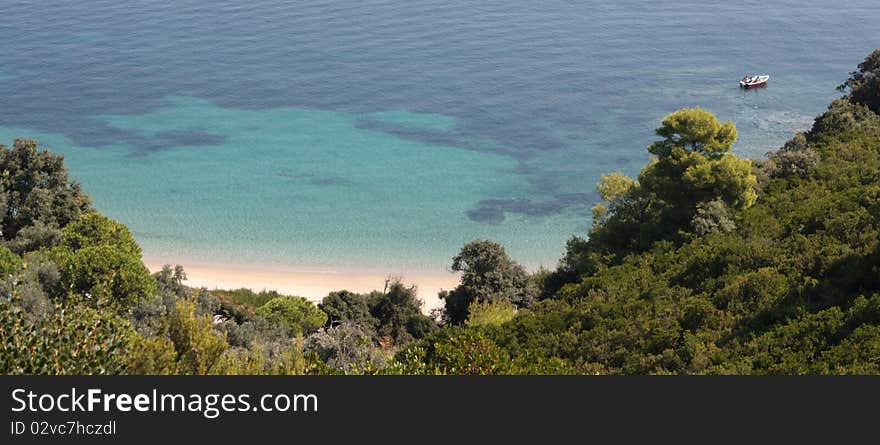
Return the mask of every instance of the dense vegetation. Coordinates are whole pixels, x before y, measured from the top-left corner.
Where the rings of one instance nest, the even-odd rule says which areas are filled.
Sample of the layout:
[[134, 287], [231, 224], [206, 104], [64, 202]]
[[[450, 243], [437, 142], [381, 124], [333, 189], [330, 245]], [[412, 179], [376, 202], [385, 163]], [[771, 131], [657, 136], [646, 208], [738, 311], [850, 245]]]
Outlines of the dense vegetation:
[[249, 290], [211, 291], [186, 287], [183, 267], [167, 267], [151, 276], [141, 262], [141, 250], [126, 227], [95, 212], [79, 186], [68, 179], [61, 157], [37, 149], [35, 141], [16, 140], [12, 148], [0, 147], [2, 244], [0, 248], [0, 371], [7, 373], [110, 373], [255, 374], [374, 373], [441, 374], [542, 373], [627, 374], [718, 373], [727, 374], [880, 373], [880, 60], [879, 49], [866, 58], [840, 88], [846, 93], [817, 118], [811, 130], [796, 136], [762, 160], [744, 160], [730, 152], [737, 135], [735, 127], [700, 108], [678, 110], [665, 118], [657, 130], [658, 140], [647, 148], [653, 158], [635, 180], [618, 173], [605, 174], [597, 187], [603, 201], [594, 208], [594, 224], [587, 237], [571, 239], [557, 269], [530, 274], [495, 243], [484, 240], [468, 243], [452, 261], [452, 269], [461, 273], [461, 285], [440, 295], [446, 308], [434, 317], [424, 316], [415, 289], [389, 279], [382, 290], [364, 294], [342, 291], [331, 293], [317, 306], [302, 298]]

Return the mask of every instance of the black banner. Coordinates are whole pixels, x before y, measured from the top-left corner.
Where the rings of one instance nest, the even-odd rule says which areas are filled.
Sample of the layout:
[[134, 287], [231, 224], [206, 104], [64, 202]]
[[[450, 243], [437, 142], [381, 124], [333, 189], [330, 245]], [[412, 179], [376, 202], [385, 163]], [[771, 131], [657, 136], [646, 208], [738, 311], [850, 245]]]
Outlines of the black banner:
[[793, 443], [797, 441], [837, 443], [875, 439], [877, 416], [874, 403], [880, 393], [880, 379], [864, 377], [476, 377], [99, 377], [2, 376], [0, 380], [2, 393], [3, 443], [184, 443], [239, 444], [281, 439], [288, 443], [314, 439], [333, 444], [346, 439], [383, 443], [415, 443], [428, 439], [461, 443], [513, 441], [542, 443], [566, 439], [586, 443], [673, 442], [708, 443], [738, 441], [746, 443]]

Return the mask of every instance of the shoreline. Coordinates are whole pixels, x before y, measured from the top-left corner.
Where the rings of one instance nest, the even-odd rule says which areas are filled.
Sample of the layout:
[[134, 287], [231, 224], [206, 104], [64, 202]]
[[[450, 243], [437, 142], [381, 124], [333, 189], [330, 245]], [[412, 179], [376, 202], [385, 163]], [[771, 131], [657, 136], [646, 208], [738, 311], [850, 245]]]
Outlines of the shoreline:
[[363, 293], [382, 289], [387, 277], [400, 277], [405, 284], [417, 285], [418, 297], [424, 302], [423, 309], [425, 313], [436, 307], [442, 307], [442, 301], [436, 296], [440, 290], [452, 290], [459, 283], [459, 275], [442, 270], [436, 272], [426, 271], [392, 271], [384, 273], [377, 270], [357, 269], [331, 269], [302, 266], [292, 266], [257, 264], [238, 264], [217, 262], [193, 261], [178, 258], [172, 261], [144, 256], [142, 261], [152, 273], [160, 270], [166, 264], [173, 266], [179, 264], [183, 266], [188, 280], [184, 282], [187, 286], [199, 288], [203, 287], [210, 290], [247, 288], [257, 292], [264, 290], [274, 290], [282, 294], [302, 296], [316, 303], [320, 302], [329, 292], [341, 290]]

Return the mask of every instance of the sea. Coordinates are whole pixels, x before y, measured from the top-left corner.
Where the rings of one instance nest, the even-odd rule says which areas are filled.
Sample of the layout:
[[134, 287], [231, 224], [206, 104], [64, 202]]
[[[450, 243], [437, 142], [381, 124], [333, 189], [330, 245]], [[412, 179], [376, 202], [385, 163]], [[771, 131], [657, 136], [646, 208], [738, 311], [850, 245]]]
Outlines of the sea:
[[[839, 93], [835, 89], [867, 54], [880, 45], [880, 3], [876, 0], [603, 1], [521, 0], [295, 0], [74, 0], [38, 1], [0, 0], [0, 141], [10, 146], [15, 137], [33, 138], [52, 151], [64, 154], [71, 174], [93, 198], [95, 208], [129, 226], [148, 257], [168, 261], [399, 272], [445, 271], [464, 242], [487, 238], [503, 244], [512, 257], [531, 269], [555, 266], [571, 236], [585, 236], [591, 224], [590, 208], [598, 201], [595, 185], [603, 171], [636, 175], [649, 159], [646, 148], [663, 116], [681, 107], [702, 106], [737, 124], [736, 154], [758, 159], [810, 124]], [[772, 75], [766, 88], [741, 90], [737, 83], [745, 73]]]

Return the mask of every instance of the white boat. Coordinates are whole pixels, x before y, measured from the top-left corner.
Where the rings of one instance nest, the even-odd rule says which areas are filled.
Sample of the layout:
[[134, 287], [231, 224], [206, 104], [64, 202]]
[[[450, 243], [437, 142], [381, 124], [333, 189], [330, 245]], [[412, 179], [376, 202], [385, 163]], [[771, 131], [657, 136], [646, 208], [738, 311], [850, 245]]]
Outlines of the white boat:
[[740, 82], [740, 86], [744, 88], [751, 88], [758, 87], [766, 85], [770, 77], [769, 75], [756, 75], [752, 76], [746, 75]]

